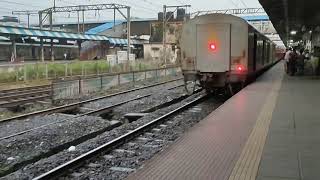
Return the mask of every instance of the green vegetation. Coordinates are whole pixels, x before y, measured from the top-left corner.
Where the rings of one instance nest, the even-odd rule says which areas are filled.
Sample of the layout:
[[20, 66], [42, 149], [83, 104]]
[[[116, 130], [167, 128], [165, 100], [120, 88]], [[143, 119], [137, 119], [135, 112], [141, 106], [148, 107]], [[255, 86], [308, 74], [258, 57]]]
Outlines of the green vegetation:
[[131, 64], [121, 64], [115, 65], [111, 67], [106, 60], [100, 60], [98, 61], [75, 61], [65, 64], [60, 63], [56, 62], [57, 63], [48, 62], [46, 63], [28, 64], [21, 66], [12, 67], [5, 69], [0, 70], [0, 83], [4, 83], [25, 81], [29, 81], [45, 79], [53, 79], [65, 77], [70, 76], [81, 76], [101, 74], [115, 72], [135, 71], [158, 68], [158, 65], [154, 62], [149, 62], [137, 61]]

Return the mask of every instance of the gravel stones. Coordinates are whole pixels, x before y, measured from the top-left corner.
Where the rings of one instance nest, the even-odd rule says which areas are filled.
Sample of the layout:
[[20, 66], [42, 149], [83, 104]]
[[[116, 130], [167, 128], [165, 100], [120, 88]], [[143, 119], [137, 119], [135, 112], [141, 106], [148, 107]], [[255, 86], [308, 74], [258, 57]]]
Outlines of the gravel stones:
[[[0, 141], [0, 155], [1, 153], [0, 162], [2, 171], [0, 174], [6, 174], [7, 171], [13, 170], [28, 161], [31, 162], [50, 155], [55, 153], [63, 149], [70, 147], [71, 145], [79, 143], [86, 140], [93, 137], [97, 131], [105, 131], [110, 129], [110, 124], [107, 120], [97, 117], [85, 116], [74, 119], [68, 115], [58, 114], [51, 115], [40, 117], [33, 117], [35, 118], [48, 119], [61, 120], [66, 119], [68, 120], [57, 123], [26, 133], [26, 134], [6, 139]], [[16, 157], [9, 161], [7, 160], [11, 157]]]
[[[186, 131], [195, 124], [204, 118], [222, 103], [213, 100], [209, 100], [181, 113], [177, 116], [171, 117], [169, 123], [167, 122], [156, 127], [157, 131], [150, 131], [142, 135], [134, 140], [129, 142], [119, 147], [123, 151], [115, 150], [107, 154], [112, 158], [105, 159], [97, 158], [96, 160], [92, 160], [91, 163], [95, 163], [101, 166], [98, 168], [91, 168], [87, 166], [74, 170], [78, 173], [82, 173], [83, 174], [76, 179], [121, 179], [125, 178], [129, 174], [133, 172], [137, 169], [142, 168], [145, 161], [151, 158], [157, 153], [164, 150], [165, 148], [169, 146]], [[68, 179], [71, 176], [67, 176]]]
[[[157, 118], [186, 103], [191, 101], [199, 95], [199, 94], [190, 97], [180, 102], [159, 110], [157, 110], [136, 121], [129, 124], [125, 124], [110, 131], [104, 133], [94, 138], [80, 144], [76, 146], [76, 151], [70, 153], [69, 151], [65, 150], [51, 156], [47, 158], [44, 158], [36, 162], [37, 163], [30, 164], [19, 170], [3, 178], [8, 179], [14, 179], [18, 178], [23, 179], [29, 179], [37, 176], [46, 171], [48, 171], [67, 161], [93, 149], [126, 133]], [[145, 143], [146, 147], [142, 147], [139, 143], [139, 139], [135, 143], [138, 145], [131, 144], [131, 146], [136, 147], [142, 148], [142, 152], [137, 153], [134, 149], [118, 148], [136, 152], [134, 153], [122, 153], [116, 152], [113, 154], [108, 154], [102, 155], [102, 159], [107, 162], [108, 167], [122, 167], [136, 169], [137, 165], [141, 166], [141, 161], [148, 159], [156, 152], [161, 151], [166, 144], [172, 142], [177, 136], [171, 137], [171, 135], [166, 135], [162, 131], [158, 132], [152, 132], [153, 136], [147, 137], [155, 141], [150, 143]], [[112, 171], [108, 169], [104, 169], [105, 165], [104, 164], [98, 168], [92, 168], [96, 170], [85, 171], [89, 174], [84, 175], [86, 176], [93, 177], [99, 179], [98, 177], [107, 177], [107, 179], [116, 179], [121, 176], [122, 172], [116, 171]], [[144, 156], [134, 160], [127, 163], [126, 162], [120, 163], [121, 158], [126, 157], [131, 157], [135, 158], [140, 154], [144, 154]], [[167, 129], [171, 126], [177, 126], [177, 124], [172, 122], [165, 125], [168, 126], [164, 128]], [[164, 140], [160, 137], [153, 137], [159, 134], [163, 134], [163, 137], [167, 137], [168, 140]], [[81, 172], [74, 172], [79, 173], [76, 179], [84, 177]], [[120, 161], [114, 162], [114, 159], [119, 159]], [[96, 162], [91, 163], [98, 164], [102, 163]], [[102, 170], [96, 173], [97, 169]], [[188, 115], [188, 119], [193, 116]], [[199, 119], [203, 118], [196, 115]], [[212, 104], [210, 107], [212, 108]], [[189, 123], [182, 123], [185, 124]]]

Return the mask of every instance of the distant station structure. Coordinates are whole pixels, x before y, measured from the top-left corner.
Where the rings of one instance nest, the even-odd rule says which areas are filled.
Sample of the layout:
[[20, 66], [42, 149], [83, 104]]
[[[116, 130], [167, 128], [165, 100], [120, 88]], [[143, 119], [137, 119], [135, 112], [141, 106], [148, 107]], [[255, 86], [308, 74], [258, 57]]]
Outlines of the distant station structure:
[[[44, 10], [38, 11], [39, 19], [39, 23], [38, 27], [34, 28], [30, 28], [30, 24], [29, 20], [30, 16], [36, 13], [33, 11], [14, 11], [13, 14], [16, 15], [28, 15], [28, 27], [24, 27], [20, 25], [13, 26], [6, 24], [0, 26], [0, 34], [5, 41], [9, 40], [12, 44], [12, 54], [10, 58], [12, 60], [18, 59], [17, 52], [17, 40], [20, 44], [20, 40], [24, 45], [25, 39], [34, 38], [40, 39], [38, 50], [37, 49], [38, 53], [36, 53], [34, 49], [32, 51], [32, 55], [34, 58], [35, 54], [38, 54], [39, 60], [44, 61], [46, 52], [44, 47], [48, 40], [51, 47], [49, 49], [49, 53], [51, 57], [51, 61], [55, 59], [55, 50], [54, 46], [58, 44], [61, 45], [67, 45], [69, 40], [75, 41], [78, 46], [79, 52], [79, 58], [84, 41], [97, 41], [106, 42], [112, 44], [123, 44], [127, 46], [127, 53], [128, 59], [131, 52], [131, 44], [137, 44], [137, 41], [131, 40], [130, 25], [130, 19], [131, 21], [130, 12], [130, 7], [125, 5], [115, 4], [98, 4], [94, 5], [86, 5], [72, 6], [56, 7], [56, 6]], [[126, 36], [119, 38], [114, 38], [109, 36], [103, 35], [94, 34], [85, 31], [85, 22], [84, 11], [95, 11], [97, 10], [113, 10], [114, 16], [114, 26], [116, 22], [115, 15], [117, 11], [121, 16], [123, 16], [126, 22]], [[73, 12], [77, 12], [78, 17], [77, 28], [77, 32], [71, 32], [55, 31], [53, 28], [53, 18], [54, 14], [62, 12]], [[48, 26], [46, 30], [44, 27], [44, 23], [45, 25], [47, 21]], [[82, 22], [80, 22], [80, 13], [82, 13]], [[124, 8], [127, 12], [121, 12]], [[126, 40], [122, 39], [126, 37]]]
[[[22, 16], [27, 16], [27, 26], [21, 26], [18, 22], [14, 25], [6, 23], [0, 27], [0, 45], [4, 50], [1, 54], [0, 60], [20, 60], [20, 58], [28, 60], [33, 60], [38, 59], [42, 61], [46, 60], [65, 59], [64, 54], [68, 54], [66, 59], [94, 59], [107, 56], [109, 54], [117, 54], [118, 51], [127, 51], [127, 58], [130, 59], [129, 54], [134, 54], [136, 58], [140, 58], [149, 59], [166, 62], [167, 61], [174, 62], [179, 59], [179, 41], [181, 34], [181, 29], [184, 21], [197, 16], [210, 13], [220, 13], [233, 14], [241, 17], [267, 36], [280, 46], [283, 46], [282, 41], [278, 35], [269, 18], [262, 8], [227, 9], [223, 10], [201, 11], [192, 13], [188, 12], [189, 6], [166, 6], [165, 12], [158, 12], [158, 18], [131, 18], [127, 21], [130, 14], [128, 6], [116, 4], [98, 4], [96, 5], [85, 5], [56, 7], [56, 6], [40, 11], [16, 11], [12, 12], [13, 15]], [[85, 16], [84, 11], [96, 11], [98, 10], [109, 10], [119, 13], [124, 19], [117, 19], [114, 12], [113, 19], [100, 21], [89, 21]], [[55, 17], [59, 17], [58, 13], [68, 13], [73, 11], [76, 15], [74, 22], [54, 22]], [[38, 16], [39, 24], [30, 24], [30, 16]], [[127, 11], [122, 13], [121, 8]]]
[[320, 57], [320, 28], [319, 23], [320, 19], [319, 6], [319, 1], [315, 0], [311, 0], [307, 1], [299, 0], [289, 1], [287, 0], [279, 1], [259, 0], [260, 4], [263, 6], [281, 37], [284, 43], [285, 42], [287, 46], [297, 46], [306, 48], [310, 51], [314, 51], [317, 56]]

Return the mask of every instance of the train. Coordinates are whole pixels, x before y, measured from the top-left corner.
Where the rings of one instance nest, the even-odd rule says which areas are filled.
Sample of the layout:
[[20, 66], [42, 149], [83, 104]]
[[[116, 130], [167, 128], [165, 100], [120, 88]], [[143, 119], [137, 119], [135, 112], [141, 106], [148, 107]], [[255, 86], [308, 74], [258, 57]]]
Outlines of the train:
[[237, 89], [241, 88], [247, 83], [253, 79], [264, 70], [269, 67], [277, 61], [276, 54], [276, 45], [272, 41], [257, 30], [242, 18], [233, 15], [225, 14], [209, 14], [199, 16], [189, 20], [183, 25], [180, 44], [181, 48], [181, 65], [186, 87], [193, 82], [193, 87], [189, 87], [188, 91], [194, 90], [196, 84], [200, 86], [208, 91], [221, 93], [221, 91], [226, 93], [233, 94]]

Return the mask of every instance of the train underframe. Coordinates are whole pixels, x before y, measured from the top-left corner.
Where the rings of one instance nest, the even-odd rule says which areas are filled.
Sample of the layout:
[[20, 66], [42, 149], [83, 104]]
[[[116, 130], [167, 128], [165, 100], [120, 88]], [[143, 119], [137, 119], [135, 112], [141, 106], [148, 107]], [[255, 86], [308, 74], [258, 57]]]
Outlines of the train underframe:
[[248, 74], [246, 73], [238, 73], [226, 72], [224, 73], [200, 73], [198, 78], [201, 86], [202, 87], [207, 91], [214, 94], [220, 94], [233, 95], [242, 89], [246, 84], [248, 80]]
[[[213, 94], [218, 94], [233, 95], [242, 89], [251, 80], [253, 76], [247, 73], [232, 73], [228, 72], [216, 73], [201, 73], [197, 72], [199, 73], [184, 74], [185, 80], [185, 82], [193, 82], [194, 85], [197, 85], [203, 88], [208, 92], [212, 93]], [[186, 88], [188, 92], [194, 91], [193, 90], [192, 88], [187, 89], [187, 86]]]

